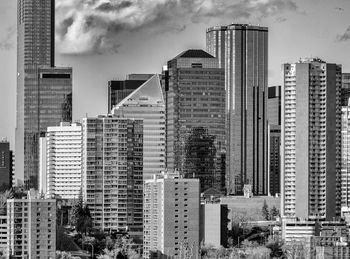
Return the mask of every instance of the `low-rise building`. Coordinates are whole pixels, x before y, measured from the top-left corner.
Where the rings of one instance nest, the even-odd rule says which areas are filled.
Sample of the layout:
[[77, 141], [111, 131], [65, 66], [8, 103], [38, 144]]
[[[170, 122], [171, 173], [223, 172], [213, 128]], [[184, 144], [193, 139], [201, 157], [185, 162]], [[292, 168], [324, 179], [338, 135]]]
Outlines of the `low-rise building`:
[[54, 259], [56, 250], [56, 199], [45, 199], [40, 197], [36, 192], [32, 190], [28, 192], [27, 198], [17, 199], [7, 199], [7, 253], [12, 258], [26, 258], [30, 259], [34, 258], [39, 259]]
[[200, 184], [199, 179], [187, 179], [170, 177], [169, 175], [163, 174], [164, 175], [154, 176], [154, 179], [146, 180], [144, 186], [144, 224], [143, 247], [143, 258], [177, 258], [187, 250], [191, 254], [188, 258], [197, 258], [200, 244], [200, 228], [199, 224], [200, 206]]
[[7, 245], [7, 218], [6, 214], [4, 215], [0, 215], [0, 255], [6, 255]]
[[228, 238], [227, 239], [228, 229], [228, 210], [227, 205], [222, 204], [218, 203], [215, 204], [211, 203], [201, 203], [200, 220], [200, 234], [201, 232], [200, 240], [206, 245], [213, 246], [219, 249], [221, 246], [226, 247]]
[[[349, 233], [349, 228], [345, 221], [324, 221], [302, 220], [295, 218], [282, 217], [282, 238], [287, 246], [292, 247], [298, 245], [303, 247], [304, 252], [306, 252], [308, 258], [349, 258], [342, 255], [347, 254], [349, 250], [344, 247], [348, 247]], [[341, 257], [333, 257], [325, 256], [328, 254], [336, 254]], [[319, 257], [321, 253], [323, 256]]]

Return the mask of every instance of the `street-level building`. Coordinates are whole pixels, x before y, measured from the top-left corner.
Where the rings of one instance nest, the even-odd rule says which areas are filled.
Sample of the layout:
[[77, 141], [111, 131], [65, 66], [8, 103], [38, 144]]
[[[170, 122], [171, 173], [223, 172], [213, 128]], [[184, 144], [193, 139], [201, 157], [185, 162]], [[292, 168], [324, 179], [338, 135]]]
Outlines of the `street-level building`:
[[47, 199], [41, 198], [39, 194], [32, 189], [28, 194], [27, 198], [17, 199], [11, 199], [7, 200], [7, 254], [12, 258], [20, 259], [24, 258], [33, 259], [54, 259], [56, 255], [56, 199]]
[[196, 251], [199, 251], [200, 243], [200, 185], [198, 179], [191, 179], [175, 178], [165, 174], [154, 176], [154, 179], [146, 180], [144, 186], [144, 210], [143, 259], [155, 258], [160, 259], [178, 257], [181, 253], [187, 247], [193, 251], [192, 259], [197, 258]]

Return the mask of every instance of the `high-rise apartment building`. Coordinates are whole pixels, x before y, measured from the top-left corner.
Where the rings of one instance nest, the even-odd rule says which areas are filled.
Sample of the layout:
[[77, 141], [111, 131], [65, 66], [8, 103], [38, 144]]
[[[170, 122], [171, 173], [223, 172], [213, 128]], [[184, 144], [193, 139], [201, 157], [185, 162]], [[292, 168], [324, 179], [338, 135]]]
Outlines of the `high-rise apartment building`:
[[16, 155], [16, 166], [15, 179], [17, 185], [23, 185], [28, 189], [32, 187], [38, 188], [39, 152], [38, 150], [40, 134], [46, 131], [46, 127], [58, 125], [60, 121], [70, 121], [72, 113], [72, 68], [57, 68], [54, 66], [55, 16], [55, 0], [44, 1], [40, 0], [18, 0], [17, 8], [17, 34], [18, 38], [17, 47], [17, 106], [16, 139], [15, 151]]
[[108, 114], [112, 110], [115, 105], [116, 105], [134, 91], [138, 88], [149, 79], [154, 75], [148, 74], [128, 74], [126, 80], [112, 80], [108, 82]]
[[167, 175], [157, 175], [154, 179], [146, 180], [144, 186], [144, 211], [143, 258], [177, 258], [187, 248], [193, 252], [191, 258], [197, 258], [200, 245], [200, 229], [199, 225], [200, 205], [200, 184], [198, 179], [184, 179], [171, 177]]
[[13, 167], [13, 153], [10, 149], [10, 143], [4, 139], [0, 141], [0, 191], [3, 191], [11, 188], [12, 187]]
[[341, 65], [331, 64], [316, 58], [302, 59], [297, 63], [283, 65], [284, 83], [282, 94], [282, 129], [281, 152], [282, 202], [281, 207], [282, 215], [307, 219], [332, 219], [340, 214], [340, 204], [339, 181], [341, 165], [341, 114], [340, 103], [341, 81]]
[[107, 231], [126, 232], [137, 241], [142, 238], [143, 206], [143, 130], [142, 121], [110, 116], [100, 116], [93, 118], [84, 118], [82, 124], [82, 187], [84, 200], [89, 207], [93, 221], [94, 227]]
[[350, 95], [350, 73], [342, 73], [341, 103], [341, 137], [341, 178], [340, 176], [341, 184], [341, 209], [347, 211], [350, 207], [350, 187], [349, 189], [350, 183], [350, 105], [349, 101]]
[[30, 258], [54, 259], [56, 251], [56, 199], [44, 199], [39, 197], [38, 194], [31, 190], [28, 194], [28, 198], [18, 199], [11, 199], [7, 200], [7, 241], [8, 239], [7, 254], [12, 258]]
[[265, 195], [268, 191], [267, 160], [267, 117], [266, 113], [267, 93], [268, 69], [268, 28], [244, 24], [232, 24], [227, 26], [220, 26], [209, 28], [206, 35], [208, 52], [219, 59], [220, 67], [225, 68], [225, 79], [226, 99], [225, 110], [227, 119], [226, 134], [227, 143], [226, 158], [226, 172], [228, 193], [242, 194], [244, 185], [251, 185], [254, 195]]
[[346, 208], [346, 209], [350, 208], [350, 106], [342, 106], [341, 109], [341, 147], [341, 175], [340, 179], [341, 183], [341, 208]]
[[81, 164], [82, 140], [81, 125], [76, 123], [61, 122], [60, 126], [50, 127], [47, 128], [46, 139], [45, 143], [47, 147], [42, 147], [47, 151], [42, 153], [41, 161], [44, 163], [43, 167], [47, 167], [43, 171], [44, 175], [39, 178], [46, 180], [46, 193], [51, 197], [59, 197], [62, 199], [74, 199], [78, 198], [81, 191]]
[[342, 76], [342, 82], [341, 99], [341, 105], [344, 106], [348, 106], [348, 102], [350, 95], [350, 73], [343, 73]]
[[165, 170], [165, 106], [162, 89], [160, 83], [159, 76], [155, 75], [143, 84], [115, 106], [112, 111], [112, 115], [123, 118], [138, 119], [143, 120], [143, 175], [144, 179], [150, 179], [154, 174], [158, 174]]
[[201, 183], [201, 192], [211, 187], [215, 187], [220, 190], [223, 190], [225, 186], [225, 151], [226, 146], [225, 139], [225, 106], [224, 70], [219, 67], [217, 59], [203, 50], [191, 49], [183, 52], [168, 62], [167, 69], [163, 71], [166, 108], [166, 166], [169, 171], [178, 170], [187, 177], [199, 178]]
[[280, 154], [281, 132], [281, 86], [272, 86], [268, 88], [267, 112], [268, 124], [268, 187], [268, 194], [273, 195], [280, 194]]

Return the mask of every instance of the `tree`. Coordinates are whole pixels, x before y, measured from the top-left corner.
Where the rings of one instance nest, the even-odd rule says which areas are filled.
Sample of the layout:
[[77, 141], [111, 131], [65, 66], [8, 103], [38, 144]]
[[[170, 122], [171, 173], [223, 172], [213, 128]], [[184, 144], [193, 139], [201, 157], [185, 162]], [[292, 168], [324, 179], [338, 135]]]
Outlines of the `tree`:
[[77, 217], [75, 227], [77, 231], [78, 232], [82, 234], [86, 234], [91, 231], [92, 227], [92, 218], [90, 212], [90, 211], [87, 205], [82, 206], [84, 207], [79, 208], [77, 215]]
[[134, 249], [135, 245], [135, 244], [132, 239], [133, 238], [124, 237], [120, 237], [116, 240], [115, 240], [112, 249], [109, 244], [103, 251], [103, 254], [100, 255], [96, 258], [101, 259], [141, 259], [141, 255]]
[[286, 246], [285, 251], [286, 254], [288, 258], [298, 258], [303, 259], [310, 258], [310, 252], [311, 252], [309, 247], [306, 247], [304, 242], [295, 240], [296, 241], [291, 242]]
[[72, 207], [71, 211], [70, 222], [71, 225], [75, 226], [76, 231], [82, 234], [86, 234], [91, 231], [92, 227], [92, 218], [88, 206], [83, 203], [82, 191], [81, 191], [78, 199], [74, 204]]
[[283, 241], [284, 240], [278, 239], [277, 240], [273, 240], [269, 242], [269, 243], [265, 246], [271, 250], [270, 255], [271, 258], [285, 258], [286, 256], [285, 245]]
[[264, 203], [262, 209], [262, 214], [265, 220], [270, 220], [270, 215], [267, 203], [266, 204], [266, 200], [264, 200]]
[[77, 222], [78, 218], [79, 211], [83, 208], [83, 201], [82, 192], [81, 190], [78, 199], [73, 201], [73, 204], [70, 213], [70, 220], [69, 218], [70, 225], [75, 226]]
[[7, 199], [9, 199], [13, 198], [13, 191], [11, 190], [7, 190], [3, 192], [0, 195], [0, 215], [6, 215], [7, 205]]
[[270, 211], [270, 217], [273, 221], [274, 220], [279, 216], [279, 212], [277, 208], [276, 208], [274, 205]]
[[56, 259], [69, 259], [73, 258], [70, 253], [68, 253], [64, 251], [56, 251]]

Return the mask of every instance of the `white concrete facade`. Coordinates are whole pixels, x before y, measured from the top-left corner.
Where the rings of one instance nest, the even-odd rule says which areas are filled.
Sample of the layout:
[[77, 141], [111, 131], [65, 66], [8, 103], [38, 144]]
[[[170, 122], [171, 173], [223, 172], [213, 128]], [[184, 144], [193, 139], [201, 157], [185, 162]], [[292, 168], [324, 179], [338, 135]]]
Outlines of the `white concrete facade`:
[[50, 196], [59, 196], [63, 199], [73, 199], [78, 198], [81, 188], [81, 164], [82, 142], [82, 136], [81, 125], [77, 123], [72, 124], [68, 123], [61, 123], [60, 126], [54, 127], [48, 127], [46, 138], [46, 161], [47, 183], [47, 194]]

